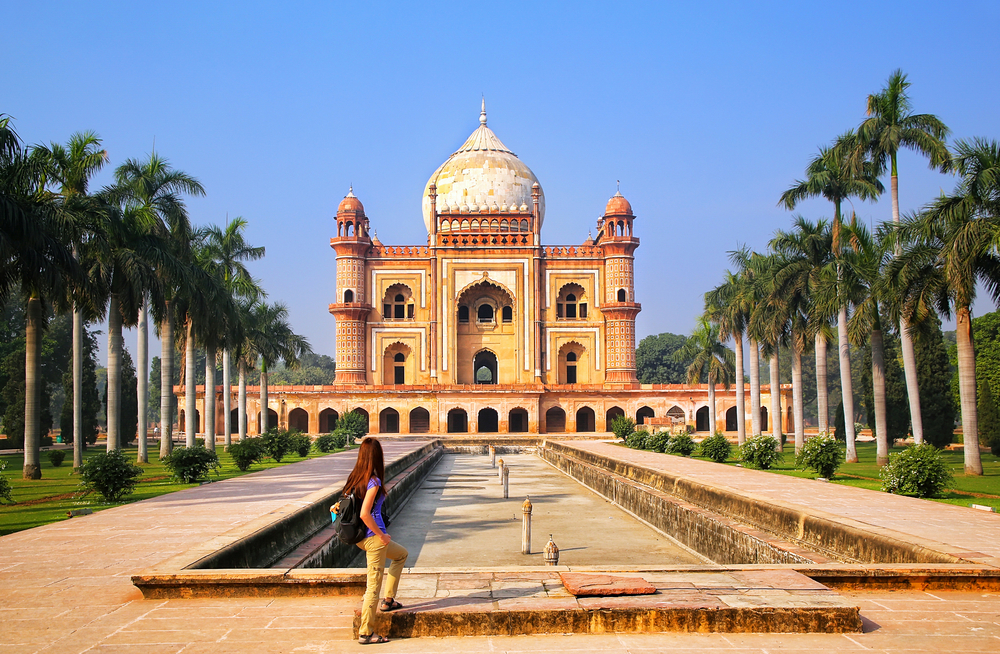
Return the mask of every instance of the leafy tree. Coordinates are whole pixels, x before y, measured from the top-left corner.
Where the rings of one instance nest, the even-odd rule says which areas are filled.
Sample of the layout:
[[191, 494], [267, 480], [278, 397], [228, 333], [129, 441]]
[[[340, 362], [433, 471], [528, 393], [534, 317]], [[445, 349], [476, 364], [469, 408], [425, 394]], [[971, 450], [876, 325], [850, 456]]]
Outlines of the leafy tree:
[[636, 349], [636, 358], [637, 376], [640, 382], [646, 384], [685, 384], [687, 367], [691, 364], [691, 360], [685, 359], [678, 362], [673, 355], [684, 346], [687, 340], [686, 336], [669, 333], [662, 333], [643, 338]]
[[994, 397], [1000, 394], [1000, 312], [993, 312], [974, 318], [972, 322], [973, 336], [975, 344], [975, 357], [977, 378], [985, 378], [990, 384]]
[[297, 366], [290, 367], [281, 362], [269, 373], [269, 383], [277, 385], [331, 385], [334, 381], [336, 369], [335, 360], [327, 355], [318, 355], [310, 352], [302, 355]]
[[837, 412], [835, 416], [835, 428], [834, 432], [835, 438], [839, 441], [846, 441], [846, 432], [843, 408], [843, 403], [839, 402], [837, 409]]
[[950, 388], [951, 370], [950, 362], [940, 327], [940, 320], [933, 316], [922, 325], [922, 329], [914, 335], [914, 342], [917, 364], [922, 421], [925, 441], [939, 448], [943, 447], [953, 441], [956, 414]]
[[[96, 442], [99, 431], [98, 416], [100, 412], [100, 402], [97, 387], [97, 379], [96, 375], [97, 361], [96, 355], [98, 346], [96, 332], [85, 330], [83, 341], [83, 365], [82, 404], [83, 426], [82, 432], [84, 441], [81, 445], [85, 446]], [[60, 419], [60, 424], [63, 442], [73, 442], [74, 436], [73, 403], [68, 401], [63, 404]], [[63, 375], [63, 385], [67, 398], [72, 397], [74, 385], [71, 370], [66, 370]]]
[[[994, 454], [1000, 444], [1000, 417], [989, 382], [980, 378], [977, 408], [981, 426], [979, 436], [980, 444], [990, 446]], [[970, 443], [966, 443], [967, 448]]]

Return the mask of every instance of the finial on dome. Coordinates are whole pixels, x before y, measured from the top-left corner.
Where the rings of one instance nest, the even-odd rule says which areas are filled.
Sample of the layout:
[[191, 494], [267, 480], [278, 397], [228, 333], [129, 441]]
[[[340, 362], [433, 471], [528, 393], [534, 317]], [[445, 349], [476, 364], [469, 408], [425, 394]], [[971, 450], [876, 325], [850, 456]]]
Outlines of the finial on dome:
[[621, 197], [620, 188], [620, 180], [616, 180], [617, 189], [616, 192], [616, 196]]
[[346, 197], [356, 197], [353, 193], [353, 185], [352, 183], [349, 187], [349, 192]]
[[485, 108], [485, 97], [483, 94], [481, 109], [480, 122], [484, 127], [487, 123], [487, 116]]

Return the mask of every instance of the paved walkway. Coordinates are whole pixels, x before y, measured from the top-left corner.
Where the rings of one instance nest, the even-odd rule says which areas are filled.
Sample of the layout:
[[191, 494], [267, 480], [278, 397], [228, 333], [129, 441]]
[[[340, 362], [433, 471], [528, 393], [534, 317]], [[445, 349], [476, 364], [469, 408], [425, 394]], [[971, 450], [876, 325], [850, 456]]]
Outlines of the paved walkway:
[[721, 465], [705, 461], [630, 449], [606, 442], [572, 442], [568, 446], [605, 455], [656, 470], [662, 470], [713, 486], [728, 487], [742, 494], [764, 499], [775, 504], [783, 503], [857, 522], [879, 529], [890, 530], [915, 538], [941, 544], [943, 550], [981, 564], [1000, 567], [1000, 514], [853, 487], [797, 478], [756, 470]]
[[[191, 653], [348, 652], [359, 647], [351, 641], [353, 615], [360, 602], [358, 597], [144, 600], [130, 581], [130, 575], [345, 477], [354, 462], [352, 453], [303, 462], [112, 509], [0, 538], [0, 654], [27, 652], [96, 652]], [[511, 637], [479, 637], [398, 640], [375, 649], [384, 652], [627, 652], [674, 650], [684, 651], [767, 652], [874, 651], [975, 652], [1000, 650], [1000, 593], [937, 591], [840, 593], [860, 605], [867, 625], [864, 634], [820, 635], [627, 634]], [[953, 520], [965, 521], [967, 510], [919, 501], [907, 509], [894, 498], [864, 492], [854, 496], [856, 517], [892, 521], [896, 528], [926, 529], [919, 522], [937, 525], [931, 536], [961, 539], [963, 549], [972, 545], [995, 557], [1000, 541], [977, 517], [966, 524], [988, 536], [983, 540], [950, 527]], [[765, 478], [783, 486], [780, 496], [806, 502], [819, 484], [769, 475]], [[388, 460], [418, 447], [418, 443], [385, 443]], [[884, 500], [913, 513], [910, 522], [901, 521], [879, 503]], [[727, 468], [725, 483], [731, 486], [745, 472]], [[670, 466], [699, 463], [671, 457]], [[755, 492], [769, 490], [762, 477]], [[618, 448], [620, 456], [642, 455]], [[981, 519], [998, 519], [989, 513]]]

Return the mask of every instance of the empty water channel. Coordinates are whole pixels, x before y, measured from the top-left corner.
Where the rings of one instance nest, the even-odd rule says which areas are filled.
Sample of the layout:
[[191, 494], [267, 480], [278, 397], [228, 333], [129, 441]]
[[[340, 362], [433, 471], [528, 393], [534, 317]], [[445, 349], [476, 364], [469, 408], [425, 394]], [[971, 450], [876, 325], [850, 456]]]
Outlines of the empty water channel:
[[[559, 564], [590, 566], [613, 565], [635, 566], [686, 563], [706, 563], [706, 559], [653, 529], [531, 453], [504, 453], [500, 455], [508, 468], [508, 499], [504, 498], [497, 468], [490, 467], [490, 457], [480, 454], [445, 453], [392, 519], [388, 532], [410, 551], [409, 567], [448, 567], [533, 566], [544, 565], [542, 551], [551, 534], [560, 551]], [[531, 554], [521, 554], [523, 503], [527, 496], [532, 504]]]
[[[611, 450], [600, 453], [567, 443], [527, 440], [499, 444], [498, 453], [509, 467], [509, 497], [504, 498], [497, 467], [491, 466], [486, 444], [434, 440], [406, 450], [386, 466], [387, 492], [384, 514], [392, 520], [388, 532], [410, 550], [409, 568], [480, 568], [543, 565], [543, 549], [550, 535], [560, 550], [559, 565], [600, 568], [714, 564], [733, 565], [755, 564], [804, 565], [839, 563], [963, 563], [954, 554], [904, 540], [858, 523], [710, 485], [660, 469], [654, 470], [617, 458]], [[328, 507], [339, 498], [340, 486], [334, 483], [171, 559], [153, 574], [132, 577], [136, 585], [180, 588], [187, 584], [215, 584], [222, 578], [238, 584], [240, 578], [273, 584], [304, 583], [295, 570], [324, 569], [335, 577], [338, 569], [362, 566], [363, 554], [356, 546], [340, 544], [333, 533]], [[522, 504], [527, 496], [532, 504], [530, 554], [521, 553]], [[251, 577], [213, 573], [246, 569]]]

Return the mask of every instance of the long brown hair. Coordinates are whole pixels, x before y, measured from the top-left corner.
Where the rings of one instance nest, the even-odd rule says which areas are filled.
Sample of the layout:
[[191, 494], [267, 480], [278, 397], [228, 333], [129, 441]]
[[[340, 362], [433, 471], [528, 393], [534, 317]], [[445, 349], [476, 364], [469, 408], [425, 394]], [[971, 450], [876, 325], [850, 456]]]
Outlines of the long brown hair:
[[366, 492], [369, 481], [372, 477], [377, 477], [380, 482], [377, 496], [385, 494], [384, 485], [384, 462], [382, 449], [378, 440], [371, 437], [365, 437], [360, 446], [355, 467], [349, 476], [343, 490], [342, 495], [353, 493], [358, 499], [362, 499]]

